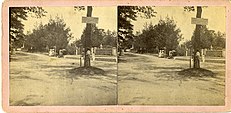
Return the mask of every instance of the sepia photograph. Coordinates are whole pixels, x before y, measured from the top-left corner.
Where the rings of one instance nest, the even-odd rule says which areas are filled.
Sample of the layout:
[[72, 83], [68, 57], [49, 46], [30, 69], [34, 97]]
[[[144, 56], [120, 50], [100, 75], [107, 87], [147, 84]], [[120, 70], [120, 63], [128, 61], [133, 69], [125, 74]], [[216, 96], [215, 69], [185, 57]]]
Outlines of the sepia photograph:
[[171, 0], [155, 1], [144, 0], [138, 1], [128, 0], [124, 1], [116, 0], [107, 0], [100, 2], [95, 0], [89, 1], [76, 0], [66, 1], [61, 0], [55, 1], [32, 1], [10, 0], [3, 3], [2, 10], [2, 107], [5, 112], [108, 112], [197, 112], [225, 112], [231, 109], [230, 71], [230, 44], [231, 26], [229, 21], [231, 17], [231, 4], [222, 0], [214, 2], [204, 0], [198, 1]]
[[[10, 7], [10, 43], [9, 47], [10, 67], [10, 105], [15, 106], [54, 105], [126, 105], [224, 105], [225, 99], [225, 46], [226, 42], [225, 33], [225, 7], [190, 6], [180, 7], [129, 6], [107, 7], [77, 6], [75, 7]], [[118, 56], [119, 60], [117, 70], [117, 26], [118, 28]]]
[[118, 6], [118, 37], [119, 41], [118, 78], [118, 105], [184, 105], [207, 106], [221, 106], [225, 105], [225, 81], [226, 73], [225, 68], [226, 48], [226, 11], [225, 7], [205, 6], [173, 6]]
[[106, 105], [115, 105], [117, 101], [117, 20], [116, 15], [117, 7], [106, 7], [84, 6], [75, 6], [71, 7], [9, 7], [10, 14], [9, 43], [9, 58], [10, 62], [9, 67], [9, 93], [10, 97], [9, 102], [10, 106], [55, 106]]

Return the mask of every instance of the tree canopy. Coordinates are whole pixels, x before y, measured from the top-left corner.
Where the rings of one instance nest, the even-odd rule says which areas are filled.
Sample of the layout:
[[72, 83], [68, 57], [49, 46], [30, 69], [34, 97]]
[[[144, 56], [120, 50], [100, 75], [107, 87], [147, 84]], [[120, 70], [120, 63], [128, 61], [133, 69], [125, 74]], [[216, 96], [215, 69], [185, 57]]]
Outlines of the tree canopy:
[[39, 18], [43, 16], [45, 16], [46, 11], [40, 7], [10, 7], [9, 10], [10, 15], [9, 20], [10, 20], [9, 31], [10, 50], [14, 48], [15, 47], [21, 46], [24, 39], [25, 35], [23, 32], [24, 28], [24, 25], [22, 23], [23, 20], [27, 20], [28, 15], [31, 15], [33, 17]]
[[125, 48], [123, 47], [128, 46], [126, 44], [129, 40], [133, 38], [132, 31], [133, 33], [133, 26], [131, 22], [134, 21], [136, 21], [136, 18], [139, 16], [146, 18], [150, 18], [155, 16], [156, 12], [154, 11], [153, 7], [149, 6], [119, 6], [118, 9], [118, 40], [120, 48]]
[[[116, 47], [117, 45], [117, 38], [116, 34], [117, 34], [115, 31], [113, 32], [109, 30], [106, 31], [103, 29], [98, 28], [96, 25], [92, 25], [92, 38], [91, 36], [92, 46], [95, 47], [99, 47], [101, 44], [105, 46], [112, 47]], [[85, 39], [86, 33], [86, 28], [85, 28], [82, 35], [81, 36], [81, 44], [83, 45]], [[80, 44], [77, 40], [76, 44]]]
[[[200, 43], [199, 47], [202, 49], [210, 49], [211, 47], [211, 46], [215, 49], [220, 49], [225, 48], [225, 33], [222, 33], [218, 31], [218, 32], [213, 31], [215, 30], [209, 30], [206, 26], [202, 26], [200, 30], [200, 40], [199, 45]], [[195, 30], [192, 37], [192, 41], [194, 41], [195, 37]]]
[[33, 29], [33, 31], [32, 33], [27, 35], [26, 38], [26, 44], [25, 46], [29, 48], [33, 47], [35, 51], [45, 51], [49, 48], [54, 48], [54, 46], [57, 50], [66, 48], [67, 45], [69, 40], [72, 38], [73, 38], [72, 33], [70, 33], [71, 30], [66, 25], [63, 19], [58, 17], [57, 17], [54, 19], [51, 18], [48, 23], [44, 25], [40, 24], [37, 28]]
[[159, 20], [158, 24], [157, 25], [153, 25], [151, 22], [148, 26], [148, 24], [145, 25], [143, 31], [142, 29], [142, 33], [138, 33], [140, 34], [136, 36], [135, 41], [135, 49], [144, 48], [148, 49], [149, 52], [153, 52], [156, 48], [159, 49], [164, 49], [171, 50], [176, 49], [177, 45], [178, 47], [179, 42], [183, 37], [182, 38], [181, 30], [178, 28], [177, 27], [173, 19], [171, 19], [168, 17], [166, 17], [165, 20]]

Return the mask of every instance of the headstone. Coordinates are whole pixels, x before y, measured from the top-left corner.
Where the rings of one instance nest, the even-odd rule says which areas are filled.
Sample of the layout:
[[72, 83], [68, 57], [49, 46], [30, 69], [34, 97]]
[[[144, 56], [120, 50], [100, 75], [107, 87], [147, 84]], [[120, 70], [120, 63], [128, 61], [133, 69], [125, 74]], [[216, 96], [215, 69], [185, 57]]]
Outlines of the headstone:
[[112, 50], [112, 55], [115, 56], [116, 56], [116, 50], [117, 52], [116, 47], [113, 47]]
[[63, 57], [63, 50], [59, 50], [59, 57]]
[[121, 49], [121, 53], [119, 54], [124, 55], [124, 49]]
[[100, 49], [103, 49], [103, 45], [101, 43], [100, 45]]
[[210, 49], [211, 50], [213, 50], [213, 46], [211, 44]]

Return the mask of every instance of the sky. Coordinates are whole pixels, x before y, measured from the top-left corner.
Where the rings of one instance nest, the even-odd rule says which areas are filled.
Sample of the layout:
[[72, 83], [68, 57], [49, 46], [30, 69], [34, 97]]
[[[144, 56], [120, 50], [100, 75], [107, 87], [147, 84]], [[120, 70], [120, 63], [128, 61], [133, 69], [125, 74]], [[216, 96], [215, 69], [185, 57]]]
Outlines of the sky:
[[[134, 26], [134, 31], [132, 32], [140, 31], [142, 30], [145, 23], [149, 23], [152, 22], [152, 24], [157, 24], [160, 19], [164, 19], [167, 16], [174, 19], [178, 28], [180, 28], [182, 34], [184, 38], [182, 41], [183, 42], [187, 40], [190, 40], [192, 35], [195, 28], [195, 24], [191, 24], [191, 17], [195, 17], [196, 15], [196, 11], [194, 12], [188, 12], [184, 11], [183, 7], [160, 6], [160, 7], [157, 6], [153, 8], [157, 12], [156, 17], [150, 18], [152, 19], [146, 19], [139, 17], [138, 16], [137, 21], [133, 21], [132, 23]], [[25, 24], [24, 33], [27, 33], [27, 31], [30, 31], [35, 28], [35, 26], [42, 22], [42, 24], [47, 24], [49, 19], [58, 16], [63, 18], [67, 25], [71, 30], [75, 39], [80, 39], [82, 32], [86, 25], [85, 23], [82, 23], [82, 16], [86, 16], [86, 10], [82, 11], [76, 11], [75, 12], [74, 7], [43, 7], [47, 12], [46, 16], [39, 19], [33, 18], [29, 16], [27, 21], [22, 22]], [[97, 25], [98, 27], [106, 30], [108, 29], [111, 31], [116, 31], [117, 29], [117, 7], [93, 7], [92, 17], [98, 17], [99, 21]], [[225, 7], [218, 7], [211, 6], [203, 8], [202, 13], [202, 18], [204, 18], [208, 19], [208, 23], [207, 27], [211, 30], [219, 31], [221, 32], [225, 32], [225, 22], [226, 20], [225, 15], [226, 11]]]
[[[72, 32], [75, 39], [72, 40], [79, 39], [80, 39], [82, 33], [84, 28], [86, 27], [86, 23], [82, 23], [82, 16], [86, 17], [86, 10], [82, 11], [76, 11], [75, 12], [74, 7], [43, 7], [46, 12], [47, 10], [46, 16], [43, 17], [38, 19], [30, 16], [29, 15], [27, 21], [23, 21], [24, 27], [24, 33], [27, 33], [27, 31], [31, 31], [38, 25], [42, 22], [43, 25], [48, 23], [49, 19], [52, 18], [54, 19], [57, 16], [63, 18], [66, 25], [68, 27], [71, 29], [71, 34]], [[93, 7], [92, 17], [98, 17], [99, 19], [98, 23], [96, 26], [99, 28], [106, 29], [104, 30], [116, 31], [117, 29], [117, 7]]]
[[[182, 41], [183, 42], [187, 40], [190, 40], [196, 25], [195, 24], [191, 24], [191, 17], [196, 17], [196, 11], [194, 12], [186, 12], [183, 7], [173, 7], [169, 6], [165, 7], [161, 6], [163, 7], [154, 7], [154, 10], [157, 12], [156, 17], [154, 17], [150, 19], [138, 18], [137, 21], [135, 21], [133, 22], [134, 26], [134, 33], [137, 31], [142, 31], [144, 24], [152, 22], [153, 26], [154, 25], [158, 23], [160, 19], [165, 19], [166, 15], [167, 16], [171, 18], [175, 21], [178, 28], [180, 28], [182, 34], [184, 38]], [[226, 16], [225, 18], [226, 11], [225, 7], [218, 7], [211, 6], [207, 7], [203, 7], [202, 12], [202, 18], [204, 18], [208, 19], [208, 24], [207, 26], [209, 30], [215, 30], [216, 32], [219, 31], [223, 33], [226, 31], [225, 27]]]

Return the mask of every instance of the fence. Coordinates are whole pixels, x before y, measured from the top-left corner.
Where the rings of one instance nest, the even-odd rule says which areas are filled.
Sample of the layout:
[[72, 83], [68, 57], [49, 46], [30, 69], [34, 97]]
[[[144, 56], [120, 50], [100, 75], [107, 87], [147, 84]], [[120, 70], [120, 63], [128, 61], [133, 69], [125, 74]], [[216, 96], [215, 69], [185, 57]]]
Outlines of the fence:
[[104, 48], [100, 49], [96, 49], [96, 50], [95, 54], [98, 55], [114, 55], [115, 57], [117, 50], [116, 52], [116, 48]]
[[[93, 52], [94, 50], [96, 56], [97, 55], [111, 55], [116, 56], [117, 54], [117, 50], [114, 46], [113, 48], [101, 48], [103, 49], [98, 48], [94, 48], [93, 50], [93, 47], [91, 51]], [[78, 50], [76, 51], [79, 56], [81, 53], [80, 49], [76, 49]]]
[[[201, 54], [204, 54], [205, 56], [216, 57], [225, 57], [225, 50], [212, 50], [202, 49], [201, 52]], [[185, 50], [185, 55], [188, 56], [189, 56], [194, 53], [189, 51], [191, 50], [187, 50], [186, 52]]]
[[225, 57], [225, 50], [207, 50], [206, 52], [206, 56], [217, 57]]

